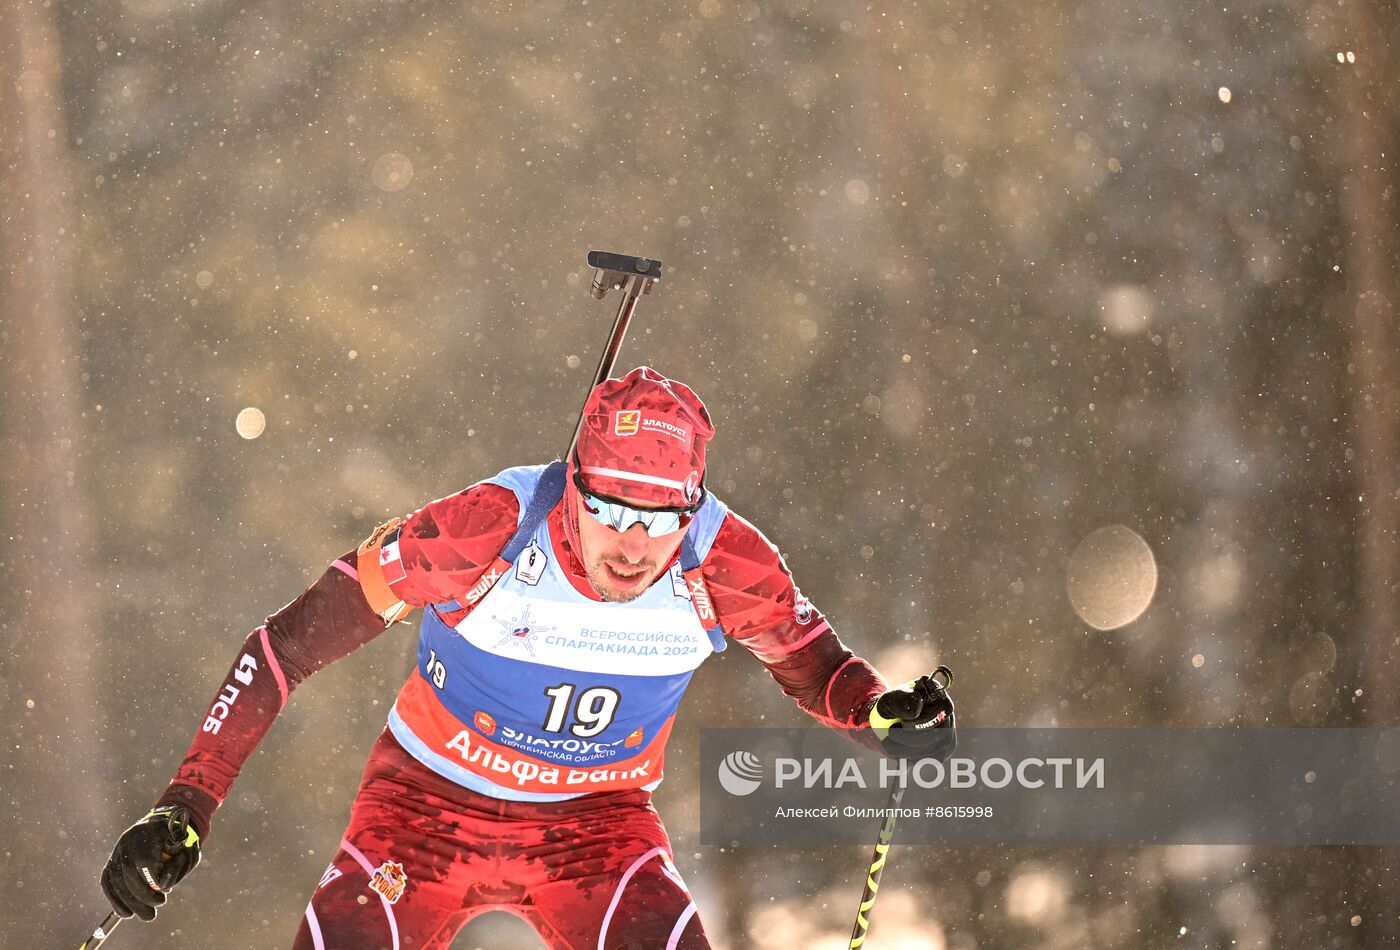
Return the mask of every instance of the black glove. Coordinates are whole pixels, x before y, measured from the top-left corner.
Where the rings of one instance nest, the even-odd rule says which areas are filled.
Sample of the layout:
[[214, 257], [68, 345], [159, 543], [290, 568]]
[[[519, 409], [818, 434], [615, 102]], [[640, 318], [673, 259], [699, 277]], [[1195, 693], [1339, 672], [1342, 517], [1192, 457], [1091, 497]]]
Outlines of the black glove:
[[[886, 754], [898, 758], [935, 758], [945, 762], [956, 748], [954, 705], [946, 689], [952, 682], [952, 671], [941, 665], [935, 672], [880, 695], [870, 714], [870, 723]], [[939, 682], [940, 673], [945, 680]]]
[[166, 894], [197, 865], [200, 857], [200, 837], [189, 821], [189, 812], [180, 805], [167, 805], [155, 809], [122, 833], [101, 875], [101, 886], [115, 912], [123, 918], [134, 915], [145, 921], [155, 919], [157, 908], [167, 900]]

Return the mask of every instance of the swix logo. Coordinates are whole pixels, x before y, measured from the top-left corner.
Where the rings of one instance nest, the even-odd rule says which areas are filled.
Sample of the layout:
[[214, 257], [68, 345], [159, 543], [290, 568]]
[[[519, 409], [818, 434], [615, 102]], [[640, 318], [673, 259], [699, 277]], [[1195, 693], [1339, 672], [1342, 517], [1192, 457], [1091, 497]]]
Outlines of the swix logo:
[[631, 436], [637, 433], [641, 419], [641, 410], [619, 410], [615, 413], [614, 424], [614, 434], [620, 436]]
[[[201, 730], [207, 733], [217, 734], [241, 692], [240, 688], [227, 681], [211, 707]], [[245, 687], [250, 686], [253, 680], [253, 674], [258, 668], [257, 659], [245, 652], [232, 672], [231, 676]]]
[[687, 477], [684, 482], [684, 496], [687, 501], [694, 501], [699, 495], [701, 477], [698, 470], [693, 470]]
[[476, 728], [485, 735], [489, 736], [494, 734], [497, 727], [497, 723], [491, 715], [483, 711], [479, 710], [474, 713], [473, 722]]
[[692, 602], [700, 619], [707, 624], [713, 624], [717, 618], [702, 575], [697, 570], [692, 576], [688, 574], [687, 579]]
[[501, 575], [501, 571], [494, 566], [479, 579], [477, 583], [464, 595], [464, 601], [469, 605], [473, 605], [489, 592]]

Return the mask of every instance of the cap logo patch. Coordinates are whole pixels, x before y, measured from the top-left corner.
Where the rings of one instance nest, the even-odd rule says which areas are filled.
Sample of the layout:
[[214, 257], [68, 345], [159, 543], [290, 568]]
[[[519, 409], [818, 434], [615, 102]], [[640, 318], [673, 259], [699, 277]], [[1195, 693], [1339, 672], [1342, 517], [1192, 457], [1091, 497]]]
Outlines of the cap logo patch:
[[615, 412], [614, 425], [614, 434], [620, 436], [629, 436], [637, 434], [641, 416], [640, 410], [619, 410]]

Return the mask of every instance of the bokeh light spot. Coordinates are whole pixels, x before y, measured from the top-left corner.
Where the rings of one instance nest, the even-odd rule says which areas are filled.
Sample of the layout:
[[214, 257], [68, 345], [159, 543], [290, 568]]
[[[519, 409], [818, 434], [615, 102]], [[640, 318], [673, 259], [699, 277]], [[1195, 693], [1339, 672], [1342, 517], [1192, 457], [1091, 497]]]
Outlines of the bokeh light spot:
[[1072, 607], [1085, 623], [1099, 630], [1113, 630], [1136, 620], [1148, 607], [1156, 588], [1158, 572], [1151, 548], [1137, 533], [1122, 525], [1111, 525], [1095, 531], [1079, 542], [1070, 559], [1067, 572], [1067, 588]]
[[1132, 284], [1120, 284], [1107, 289], [1099, 295], [1099, 313], [1103, 324], [1110, 333], [1119, 337], [1129, 337], [1139, 335], [1151, 324], [1154, 313], [1154, 303], [1151, 293], [1143, 286]]
[[413, 166], [408, 157], [400, 153], [387, 153], [379, 158], [375, 163], [372, 170], [372, 177], [376, 186], [387, 192], [399, 191], [408, 185], [414, 174]]
[[264, 413], [255, 407], [247, 407], [239, 412], [235, 421], [235, 428], [239, 435], [245, 439], [251, 440], [259, 437], [265, 429], [266, 421]]
[[1035, 926], [1051, 926], [1063, 918], [1069, 908], [1070, 892], [1068, 881], [1058, 871], [1030, 866], [1023, 866], [1014, 876], [1007, 887], [1005, 905], [1007, 915], [1011, 918]]

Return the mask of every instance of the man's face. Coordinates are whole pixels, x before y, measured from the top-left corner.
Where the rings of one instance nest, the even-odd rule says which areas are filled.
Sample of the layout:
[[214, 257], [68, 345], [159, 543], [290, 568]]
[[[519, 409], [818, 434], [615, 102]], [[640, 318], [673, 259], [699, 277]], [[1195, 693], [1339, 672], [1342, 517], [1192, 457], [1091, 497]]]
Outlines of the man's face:
[[[627, 602], [639, 596], [648, 588], [671, 558], [685, 536], [685, 527], [653, 539], [640, 523], [632, 524], [624, 533], [599, 522], [583, 507], [583, 501], [578, 492], [573, 492], [581, 547], [580, 556], [591, 584], [604, 601]], [[650, 507], [622, 496], [618, 500], [640, 509]]]

